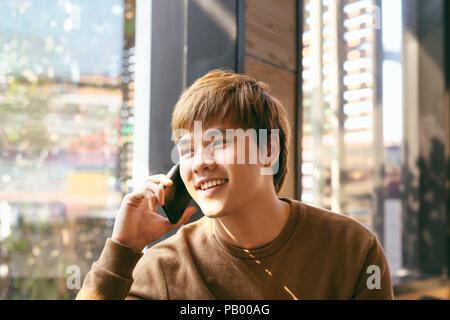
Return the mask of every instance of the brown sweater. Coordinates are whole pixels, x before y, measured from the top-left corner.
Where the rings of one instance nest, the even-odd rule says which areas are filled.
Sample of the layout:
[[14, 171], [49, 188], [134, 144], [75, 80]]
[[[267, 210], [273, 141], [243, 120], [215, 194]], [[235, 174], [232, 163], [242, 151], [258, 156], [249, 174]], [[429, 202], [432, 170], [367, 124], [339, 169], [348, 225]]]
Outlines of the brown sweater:
[[[279, 198], [290, 203], [291, 208], [288, 222], [275, 240], [260, 248], [247, 250], [234, 246], [218, 236], [214, 230], [212, 220], [206, 217], [184, 226], [173, 236], [151, 247], [143, 254], [109, 239], [98, 261], [94, 262], [92, 268], [87, 274], [77, 299], [295, 299], [394, 299], [389, 268], [382, 248], [376, 236], [356, 221], [346, 216], [310, 206], [295, 200]], [[372, 287], [376, 283], [371, 265], [379, 266], [380, 289]]]

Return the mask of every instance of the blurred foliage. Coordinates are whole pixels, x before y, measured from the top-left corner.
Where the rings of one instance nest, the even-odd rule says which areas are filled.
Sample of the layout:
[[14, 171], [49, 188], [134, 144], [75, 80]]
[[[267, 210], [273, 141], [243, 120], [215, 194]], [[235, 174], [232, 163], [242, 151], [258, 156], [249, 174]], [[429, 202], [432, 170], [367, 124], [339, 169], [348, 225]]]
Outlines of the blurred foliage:
[[[1, 249], [9, 252], [8, 262], [11, 271], [8, 292], [8, 299], [37, 299], [42, 300], [51, 299], [72, 299], [76, 297], [77, 289], [69, 290], [66, 284], [67, 279], [70, 275], [66, 271], [70, 265], [78, 265], [82, 271], [80, 283], [83, 281], [85, 274], [90, 268], [93, 259], [97, 259], [103, 247], [107, 237], [111, 234], [112, 221], [104, 219], [95, 219], [85, 218], [63, 223], [42, 222], [22, 223], [14, 229], [11, 235], [0, 243]], [[68, 236], [64, 241], [63, 232]], [[7, 289], [0, 287], [0, 291]]]
[[9, 148], [28, 153], [32, 155], [38, 154], [42, 151], [51, 147], [51, 142], [48, 136], [46, 123], [43, 121], [48, 113], [48, 102], [50, 99], [50, 94], [45, 90], [41, 90], [41, 81], [30, 83], [23, 79], [13, 77], [6, 90], [1, 93], [6, 98], [0, 108], [0, 116], [4, 125], [0, 126], [0, 135], [4, 136], [9, 144]]
[[19, 254], [28, 252], [30, 249], [28, 241], [22, 237], [17, 233], [14, 233], [2, 241], [2, 247], [10, 252], [18, 253]]

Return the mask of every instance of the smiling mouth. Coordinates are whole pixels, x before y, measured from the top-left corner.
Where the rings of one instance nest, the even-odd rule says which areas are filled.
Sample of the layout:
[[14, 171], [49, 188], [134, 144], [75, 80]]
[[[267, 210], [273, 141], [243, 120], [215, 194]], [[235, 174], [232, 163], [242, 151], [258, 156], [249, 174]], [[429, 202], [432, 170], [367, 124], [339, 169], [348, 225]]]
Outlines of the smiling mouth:
[[210, 181], [201, 185], [198, 188], [197, 186], [197, 190], [201, 191], [205, 191], [217, 188], [221, 186], [222, 186], [228, 182], [228, 179], [218, 179], [216, 180]]

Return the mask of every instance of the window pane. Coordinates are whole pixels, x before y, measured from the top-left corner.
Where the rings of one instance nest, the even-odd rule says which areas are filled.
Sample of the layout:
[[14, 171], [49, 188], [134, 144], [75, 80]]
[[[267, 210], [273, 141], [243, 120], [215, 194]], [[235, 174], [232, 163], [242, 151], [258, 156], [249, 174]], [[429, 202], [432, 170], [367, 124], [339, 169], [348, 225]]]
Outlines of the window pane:
[[122, 68], [129, 57], [123, 54], [133, 46], [126, 40], [134, 37], [134, 28], [129, 26], [133, 23], [134, 7], [122, 0], [86, 1], [0, 1], [0, 242], [0, 297], [11, 299], [73, 299], [80, 284], [76, 279], [66, 281], [69, 276], [78, 274], [81, 281], [103, 248], [106, 238], [111, 234], [113, 221], [123, 194], [123, 177], [128, 173], [123, 168], [129, 158], [123, 147], [131, 140], [132, 96], [132, 65]]
[[374, 35], [376, 24], [376, 14], [373, 1], [305, 1], [303, 45], [303, 139], [302, 144], [304, 165], [308, 165], [309, 170], [303, 173], [302, 200], [329, 209], [350, 215], [372, 230], [374, 200], [372, 196], [374, 188], [372, 155], [374, 139], [373, 133], [374, 77]]
[[[307, 202], [351, 216], [378, 235], [385, 249], [395, 283], [397, 273], [402, 274], [402, 214], [403, 210], [400, 192], [403, 142], [403, 66], [401, 61], [402, 39], [402, 4], [400, 0], [382, 1], [380, 8], [374, 0], [313, 1], [306, 0], [304, 6], [303, 61], [303, 92], [302, 191], [302, 201]], [[383, 54], [376, 57], [378, 50]], [[379, 87], [376, 82], [381, 79]]]

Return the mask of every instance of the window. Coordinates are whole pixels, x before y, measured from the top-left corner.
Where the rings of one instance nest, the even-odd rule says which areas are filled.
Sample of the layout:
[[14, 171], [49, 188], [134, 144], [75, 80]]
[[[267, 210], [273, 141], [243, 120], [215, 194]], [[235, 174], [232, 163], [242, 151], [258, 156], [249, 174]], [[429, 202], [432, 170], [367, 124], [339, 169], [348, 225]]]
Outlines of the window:
[[374, 187], [373, 174], [374, 131], [375, 75], [374, 69], [375, 57], [375, 16], [372, 11], [373, 5], [372, 1], [305, 1], [305, 22], [303, 38], [304, 45], [303, 58], [304, 69], [303, 74], [303, 105], [304, 119], [303, 128], [302, 201], [316, 204], [334, 211], [343, 212], [355, 218], [368, 227], [372, 229], [373, 191]]
[[377, 234], [386, 252], [395, 285], [399, 276], [405, 273], [402, 264], [402, 214], [404, 210], [401, 199], [403, 136], [403, 94], [402, 33], [402, 4], [401, 0], [378, 1], [368, 0], [316, 1], [308, 0], [304, 2], [303, 61], [303, 92], [302, 191], [302, 201], [342, 213], [352, 217]]
[[128, 191], [131, 175], [133, 127], [134, 1], [127, 0], [89, 1], [85, 0], [75, 1], [18, 1], [9, 0], [0, 2], [0, 270], [0, 298], [13, 299], [70, 299], [75, 296], [78, 283], [71, 287], [66, 280], [72, 275], [78, 275], [81, 281], [103, 248], [106, 238], [111, 235], [113, 222], [123, 194]]

